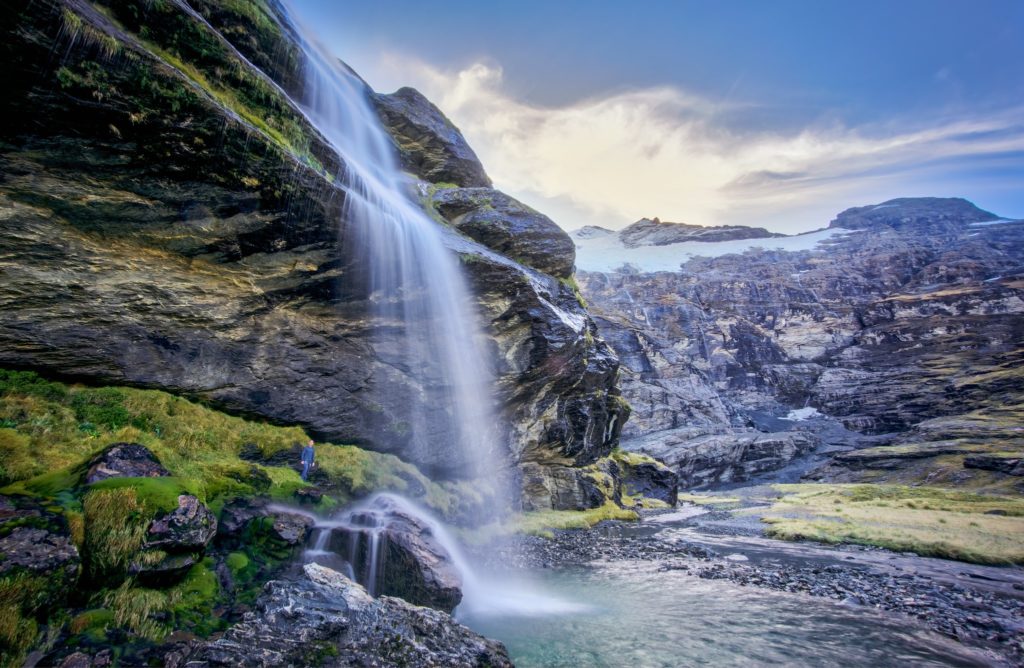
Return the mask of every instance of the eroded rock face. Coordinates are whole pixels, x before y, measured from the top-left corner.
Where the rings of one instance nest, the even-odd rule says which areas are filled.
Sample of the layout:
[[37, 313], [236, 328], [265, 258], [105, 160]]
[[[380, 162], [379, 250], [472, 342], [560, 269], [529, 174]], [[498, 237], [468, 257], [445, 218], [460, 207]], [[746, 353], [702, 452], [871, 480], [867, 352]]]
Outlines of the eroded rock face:
[[485, 667], [512, 667], [506, 651], [500, 643], [482, 637], [457, 623], [446, 613], [410, 604], [400, 599], [384, 596], [374, 600], [362, 587], [336, 572], [315, 564], [304, 567], [304, 576], [294, 581], [273, 581], [267, 584], [253, 611], [216, 641], [192, 644], [170, 653], [164, 660], [168, 668], [211, 668], [215, 666], [248, 666], [264, 668], [315, 664], [330, 667], [375, 665]]
[[569, 278], [574, 272], [575, 247], [569, 236], [549, 218], [505, 194], [491, 188], [439, 188], [434, 192], [431, 203], [459, 232], [502, 254], [537, 270], [559, 278]]
[[[5, 4], [3, 54], [8, 81], [3, 104], [5, 127], [0, 190], [0, 363], [98, 382], [155, 387], [209, 402], [222, 409], [306, 427], [318, 439], [346, 442], [400, 455], [436, 477], [461, 468], [440, 419], [415, 441], [431, 445], [418, 451], [401, 416], [408, 396], [441, 405], [446, 389], [429, 380], [441, 375], [389, 364], [389, 351], [402, 342], [370, 319], [344, 216], [344, 192], [330, 178], [346, 168], [292, 102], [235, 54], [266, 65], [275, 53], [287, 56], [264, 69], [288, 91], [301, 95], [301, 63], [289, 31], [252, 21], [213, 1], [195, 5], [222, 33], [211, 30], [174, 2], [138, 14], [114, 5], [115, 23], [87, 3], [48, 2]], [[611, 450], [627, 413], [614, 401], [618, 362], [563, 279], [572, 267], [571, 249], [546, 219], [491, 191], [492, 200], [506, 202], [508, 235], [523, 235], [537, 268], [522, 265], [451, 229], [444, 242], [461, 257], [477, 294], [499, 383], [498, 407], [511, 462], [590, 462]], [[389, 125], [424, 176], [478, 189], [489, 185], [482, 167], [436, 108], [408, 91], [380, 103], [396, 120]], [[261, 107], [244, 110], [276, 131], [261, 130], [161, 58], [164, 50], [197, 67], [211, 84], [234, 93], [240, 104], [259, 99]], [[107, 38], [118, 45], [112, 56], [100, 47]], [[509, 238], [500, 234], [487, 242], [501, 248]]]
[[417, 90], [405, 86], [392, 94], [375, 94], [370, 97], [383, 123], [395, 141], [403, 167], [425, 180], [436, 183], [447, 183], [469, 188], [489, 188], [491, 183], [476, 155], [460, 132], [442, 112]]
[[[1024, 375], [1019, 371], [1024, 354], [1024, 284], [1019, 277], [1024, 264], [1024, 222], [1003, 220], [960, 199], [900, 199], [842, 212], [830, 226], [839, 231], [806, 251], [773, 251], [770, 240], [742, 254], [720, 255], [710, 243], [707, 257], [680, 258], [683, 266], [676, 272], [579, 273], [580, 283], [603, 336], [622, 358], [622, 391], [634, 409], [623, 435], [626, 449], [635, 438], [651, 444], [659, 433], [683, 446], [695, 438], [726, 434], [735, 444], [752, 425], [767, 434], [788, 428], [776, 419], [795, 409], [815, 408], [865, 436], [858, 446], [875, 445], [874, 435], [894, 434], [884, 443], [902, 446], [890, 456], [838, 455], [824, 477], [852, 481], [871, 461], [873, 481], [913, 482], [924, 478], [960, 480], [968, 470], [952, 462], [957, 471], [922, 468], [927, 449], [952, 439], [962, 460], [965, 442], [977, 437], [1006, 456], [1021, 449], [1021, 434], [1010, 431], [1024, 413]], [[694, 471], [681, 477], [699, 482], [717, 477]], [[903, 475], [908, 466], [915, 468], [915, 478]], [[588, 229], [586, 239], [602, 233]]]
[[108, 447], [90, 461], [85, 479], [86, 485], [110, 478], [121, 477], [161, 477], [171, 475], [160, 463], [154, 454], [147, 447], [134, 443], [115, 443]]
[[628, 442], [627, 447], [660, 460], [677, 472], [680, 487], [684, 489], [698, 489], [721, 483], [744, 481], [762, 473], [780, 469], [795, 458], [810, 452], [818, 445], [818, 439], [811, 434], [803, 432], [760, 433], [752, 430], [703, 435], [694, 435], [692, 430], [684, 428], [651, 434]]

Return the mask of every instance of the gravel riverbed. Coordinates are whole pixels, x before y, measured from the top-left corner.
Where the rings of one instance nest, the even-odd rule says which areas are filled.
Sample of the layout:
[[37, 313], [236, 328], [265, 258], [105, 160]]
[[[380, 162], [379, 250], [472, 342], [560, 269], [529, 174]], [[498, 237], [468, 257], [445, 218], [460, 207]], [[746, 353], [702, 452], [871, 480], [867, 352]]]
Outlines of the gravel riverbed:
[[783, 542], [762, 537], [745, 525], [730, 531], [727, 512], [685, 512], [647, 514], [640, 523], [606, 522], [587, 530], [557, 531], [552, 539], [525, 537], [487, 550], [487, 557], [492, 563], [529, 569], [560, 568], [626, 560], [656, 561], [660, 570], [678, 570], [706, 580], [727, 580], [741, 586], [763, 588], [831, 599], [840, 605], [868, 607], [914, 618], [929, 628], [968, 646], [986, 651], [992, 665], [1024, 666], [1024, 568], [981, 566], [872, 548]]

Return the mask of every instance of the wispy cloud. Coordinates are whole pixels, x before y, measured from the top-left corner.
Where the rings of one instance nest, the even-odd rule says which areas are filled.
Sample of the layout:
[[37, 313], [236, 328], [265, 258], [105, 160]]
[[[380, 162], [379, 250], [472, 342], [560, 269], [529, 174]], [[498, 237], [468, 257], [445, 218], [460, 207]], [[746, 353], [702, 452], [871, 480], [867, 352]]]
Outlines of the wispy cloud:
[[699, 224], [757, 223], [790, 232], [822, 225], [841, 208], [901, 195], [959, 195], [964, 193], [919, 191], [948, 181], [958, 161], [992, 159], [1024, 151], [1024, 114], [1018, 108], [983, 117], [939, 120], [926, 126], [904, 121], [885, 126], [850, 127], [836, 122], [786, 133], [738, 123], [736, 118], [751, 117], [751, 108], [709, 100], [671, 86], [618, 92], [554, 108], [535, 106], [518, 99], [505, 87], [500, 66], [475, 64], [458, 71], [446, 71], [393, 55], [385, 64], [432, 99], [463, 131], [499, 187], [541, 208], [554, 207], [557, 221], [568, 229], [592, 222], [621, 226], [644, 215]]

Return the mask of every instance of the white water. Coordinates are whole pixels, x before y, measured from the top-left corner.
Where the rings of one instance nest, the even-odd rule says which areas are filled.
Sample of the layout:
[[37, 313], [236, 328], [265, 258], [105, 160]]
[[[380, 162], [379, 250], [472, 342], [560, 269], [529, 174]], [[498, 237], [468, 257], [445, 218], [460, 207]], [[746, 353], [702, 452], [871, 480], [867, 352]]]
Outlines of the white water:
[[481, 347], [482, 335], [470, 306], [473, 302], [456, 258], [443, 244], [439, 227], [408, 196], [408, 182], [399, 169], [392, 144], [369, 103], [365, 85], [325, 51], [293, 21], [305, 56], [305, 98], [301, 106], [310, 120], [343, 158], [345, 169], [338, 177], [346, 192], [343, 225], [362, 275], [374, 325], [378, 359], [384, 361], [375, 380], [379, 388], [376, 403], [391, 413], [381, 416], [382, 428], [397, 438], [407, 440], [401, 453], [405, 459], [425, 464], [430, 471], [453, 477], [495, 477], [503, 463], [496, 439], [492, 376]]
[[[315, 535], [313, 546], [304, 551], [303, 559], [339, 569], [364, 586], [372, 594], [377, 594], [386, 564], [381, 559], [382, 535], [388, 524], [388, 515], [392, 508], [416, 519], [428, 527], [433, 538], [447, 552], [455, 569], [461, 575], [463, 598], [456, 611], [456, 617], [470, 616], [477, 618], [496, 616], [544, 616], [584, 612], [590, 607], [538, 592], [536, 585], [521, 575], [517, 576], [482, 574], [474, 566], [459, 542], [446, 525], [432, 514], [406, 498], [390, 493], [378, 493], [328, 519], [288, 506], [272, 505], [268, 508], [273, 511], [302, 514], [313, 519]], [[338, 554], [329, 549], [331, 534], [335, 530], [342, 530], [350, 536], [346, 554]], [[354, 562], [364, 535], [369, 537], [368, 558], [360, 573], [355, 572]]]

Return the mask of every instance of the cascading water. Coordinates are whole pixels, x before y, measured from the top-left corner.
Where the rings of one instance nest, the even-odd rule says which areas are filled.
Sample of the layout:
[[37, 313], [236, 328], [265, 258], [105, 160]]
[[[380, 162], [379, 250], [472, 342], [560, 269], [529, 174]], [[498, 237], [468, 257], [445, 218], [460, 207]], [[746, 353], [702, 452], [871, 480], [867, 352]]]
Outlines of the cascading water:
[[493, 380], [481, 348], [481, 333], [471, 308], [471, 296], [453, 253], [444, 246], [439, 228], [408, 196], [408, 182], [399, 169], [392, 144], [368, 101], [366, 85], [303, 33], [293, 21], [305, 58], [304, 113], [343, 158], [346, 168], [340, 178], [346, 191], [345, 224], [366, 283], [365, 287], [376, 332], [376, 356], [384, 362], [382, 373], [402, 374], [399, 383], [380, 379], [378, 385], [388, 387], [389, 396], [379, 402], [403, 413], [382, 416], [381, 428], [406, 439], [402, 457], [423, 464], [430, 472], [448, 477], [496, 478], [504, 463], [498, 448], [493, 411]]
[[[406, 397], [389, 397], [388, 405], [402, 407], [403, 414], [390, 416], [392, 431], [406, 431], [409, 436], [403, 455], [412, 461], [434, 463], [432, 472], [488, 483], [489, 513], [476, 518], [478, 524], [510, 511], [511, 503], [493, 407], [493, 380], [482, 350], [481, 335], [470, 306], [472, 298], [454, 255], [443, 244], [440, 228], [407, 195], [408, 184], [398, 168], [392, 145], [369, 104], [365, 84], [317, 45], [292, 18], [288, 18], [305, 58], [304, 113], [342, 157], [346, 169], [339, 178], [346, 193], [344, 220], [365, 275], [367, 297], [379, 335], [375, 351], [386, 367], [404, 375], [401, 383], [381, 383], [396, 392], [405, 386]], [[305, 558], [342, 570], [365, 585], [371, 593], [378, 592], [386, 562], [383, 557], [391, 521], [378, 506], [384, 505], [428, 527], [427, 533], [440, 545], [461, 577], [462, 602], [458, 610], [472, 614], [538, 614], [576, 611], [580, 606], [537, 594], [523, 582], [479, 576], [450, 532], [441, 522], [406, 498], [380, 494], [329, 520], [314, 516], [316, 537]], [[338, 546], [338, 534], [346, 535], [347, 545]]]
[[[457, 539], [441, 521], [406, 498], [391, 493], [378, 493], [329, 519], [305, 513], [315, 521], [313, 546], [305, 551], [303, 559], [340, 570], [364, 585], [371, 594], [380, 593], [386, 562], [383, 558], [388, 530], [393, 522], [409, 518], [414, 522], [425, 527], [430, 538], [438, 544], [461, 577], [462, 600], [457, 611], [457, 616], [475, 616], [506, 615], [529, 616], [559, 614], [584, 611], [588, 607], [540, 593], [529, 582], [504, 575], [500, 578], [484, 577], [473, 565]], [[271, 510], [290, 513], [301, 512], [285, 506], [270, 506]]]

